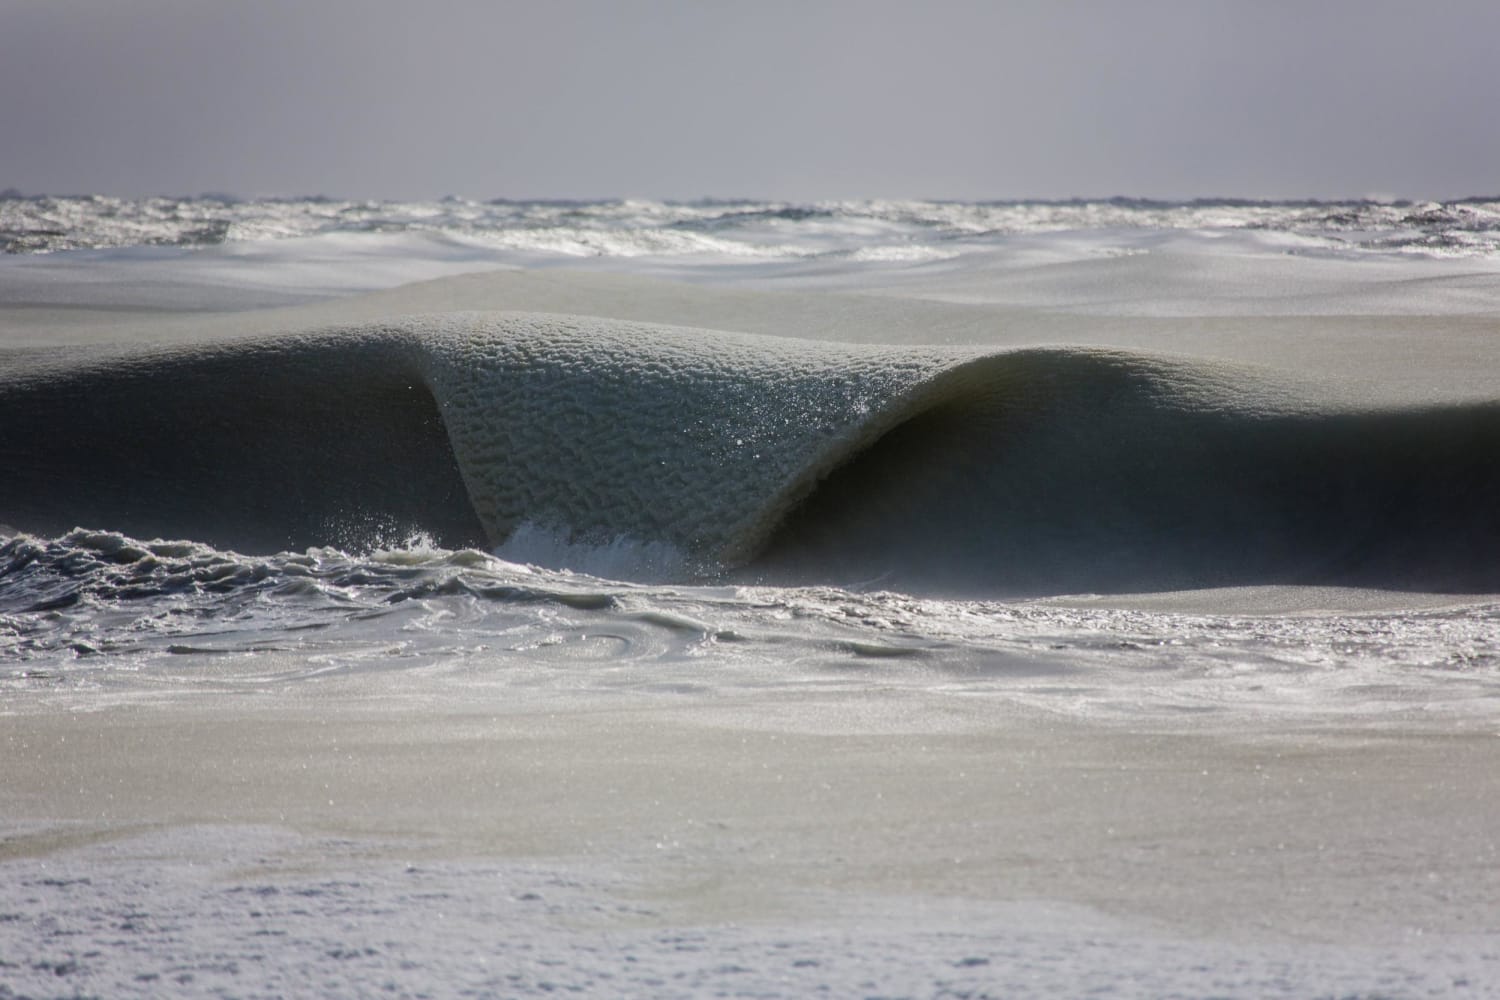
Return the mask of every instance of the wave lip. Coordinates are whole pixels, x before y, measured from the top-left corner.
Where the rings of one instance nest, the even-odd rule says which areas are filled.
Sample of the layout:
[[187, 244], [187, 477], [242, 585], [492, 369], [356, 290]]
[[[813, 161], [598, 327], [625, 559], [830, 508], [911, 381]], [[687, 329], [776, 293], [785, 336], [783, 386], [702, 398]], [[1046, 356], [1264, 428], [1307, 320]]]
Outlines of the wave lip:
[[681, 554], [665, 572], [783, 582], [871, 580], [914, 590], [999, 594], [1156, 590], [1267, 583], [1336, 584], [1468, 592], [1500, 590], [1500, 403], [1360, 411], [1260, 370], [1092, 348], [967, 349], [873, 348], [541, 314], [451, 313], [251, 342], [124, 353], [16, 352], [0, 378], [0, 456], [14, 472], [0, 486], [0, 520], [37, 533], [59, 534], [81, 523], [140, 536], [188, 537], [252, 552], [326, 544], [370, 548], [419, 532], [450, 548], [482, 543], [522, 550], [541, 537], [559, 552], [628, 548]]

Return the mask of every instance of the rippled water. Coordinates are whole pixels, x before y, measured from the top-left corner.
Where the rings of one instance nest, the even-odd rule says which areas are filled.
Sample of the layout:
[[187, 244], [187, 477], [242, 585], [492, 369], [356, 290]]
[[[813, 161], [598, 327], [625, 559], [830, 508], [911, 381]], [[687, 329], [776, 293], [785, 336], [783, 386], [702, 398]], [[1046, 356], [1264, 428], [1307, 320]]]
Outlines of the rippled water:
[[1088, 600], [1012, 602], [939, 600], [861, 589], [640, 585], [511, 563], [480, 552], [436, 550], [422, 545], [355, 556], [331, 548], [256, 559], [185, 542], [141, 542], [111, 533], [78, 531], [51, 541], [16, 535], [0, 546], [0, 689], [68, 698], [87, 690], [134, 699], [222, 688], [276, 687], [326, 675], [397, 670], [488, 689], [549, 687], [560, 695], [832, 689], [895, 685], [986, 697], [1081, 717], [1136, 718], [1193, 713], [1351, 714], [1396, 721], [1412, 713], [1483, 717], [1500, 710], [1500, 607], [1458, 602], [1414, 612], [1203, 613], [1089, 605]]

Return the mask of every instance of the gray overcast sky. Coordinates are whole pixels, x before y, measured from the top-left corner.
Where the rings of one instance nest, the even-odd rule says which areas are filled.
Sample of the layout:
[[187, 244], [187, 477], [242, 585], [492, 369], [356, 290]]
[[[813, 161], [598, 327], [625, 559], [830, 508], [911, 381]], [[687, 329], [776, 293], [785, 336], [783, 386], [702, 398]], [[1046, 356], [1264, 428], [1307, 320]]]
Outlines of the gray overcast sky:
[[1500, 1], [1273, 0], [976, 2], [537, 0], [245, 0], [0, 0], [0, 184], [32, 193], [319, 193], [357, 197], [656, 197], [743, 196], [799, 199], [874, 197], [992, 198], [1093, 196], [1442, 197], [1500, 193]]

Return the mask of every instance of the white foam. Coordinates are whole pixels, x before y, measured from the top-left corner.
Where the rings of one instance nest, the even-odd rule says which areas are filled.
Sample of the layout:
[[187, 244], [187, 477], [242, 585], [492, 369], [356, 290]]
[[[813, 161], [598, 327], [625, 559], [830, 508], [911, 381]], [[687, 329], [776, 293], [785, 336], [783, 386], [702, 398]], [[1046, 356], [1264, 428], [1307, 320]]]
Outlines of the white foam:
[[493, 551], [495, 555], [506, 562], [522, 566], [574, 572], [605, 579], [652, 582], [684, 579], [695, 575], [703, 569], [673, 544], [658, 540], [644, 541], [625, 535], [618, 535], [603, 541], [589, 541], [573, 538], [569, 532], [526, 521], [519, 525], [504, 542]]
[[[756, 903], [754, 878], [684, 879], [666, 889], [608, 865], [502, 858], [432, 858], [426, 845], [308, 836], [269, 826], [196, 826], [142, 831], [96, 844], [87, 830], [7, 829], [17, 842], [55, 840], [65, 846], [40, 858], [0, 861], [0, 885], [9, 911], [0, 928], [8, 984], [23, 994], [206, 997], [284, 995], [290, 982], [314, 983], [319, 996], [354, 997], [383, 991], [400, 996], [753, 996], [771, 999], [821, 996], [923, 996], [1107, 996], [1128, 1000], [1177, 996], [1282, 998], [1390, 996], [1393, 982], [1409, 996], [1485, 996], [1500, 976], [1500, 959], [1480, 934], [1378, 941], [1243, 939], [1181, 930], [1066, 902], [796, 890], [785, 894], [775, 916], [717, 920], [679, 911], [717, 895]], [[661, 854], [678, 855], [681, 845], [663, 842]]]

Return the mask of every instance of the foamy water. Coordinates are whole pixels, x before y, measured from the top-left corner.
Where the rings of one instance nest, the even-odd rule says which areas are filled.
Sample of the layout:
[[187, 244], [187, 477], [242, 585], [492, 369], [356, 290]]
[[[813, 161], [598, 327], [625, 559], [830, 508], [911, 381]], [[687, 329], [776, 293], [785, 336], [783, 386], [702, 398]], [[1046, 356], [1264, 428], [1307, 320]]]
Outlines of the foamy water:
[[26, 197], [11, 192], [0, 196], [0, 245], [9, 253], [134, 246], [204, 246], [334, 233], [436, 233], [473, 238], [500, 247], [577, 256], [641, 256], [657, 254], [720, 254], [801, 259], [828, 255], [865, 261], [954, 256], [977, 247], [1035, 233], [1173, 230], [1222, 233], [1244, 230], [1288, 234], [1296, 247], [1481, 257], [1500, 249], [1500, 200], [1477, 197], [1455, 202], [1268, 202], [1219, 199], [1177, 203], [1130, 199], [1023, 202], [834, 201], [802, 204], [727, 200], [694, 202], [606, 201], [476, 201], [457, 197], [431, 202], [377, 202], [334, 199], [202, 197], [127, 199], [102, 196]]
[[[627, 583], [468, 552], [403, 547], [357, 558], [332, 549], [251, 559], [188, 543], [138, 543], [118, 535], [77, 532], [56, 540], [11, 539], [0, 552], [8, 587], [0, 611], [0, 685], [17, 703], [147, 702], [215, 691], [273, 690], [328, 675], [417, 670], [457, 695], [468, 687], [484, 697], [535, 699], [537, 684], [573, 698], [677, 693], [857, 692], [871, 685], [1023, 705], [1081, 718], [1123, 720], [1214, 716], [1232, 729], [1266, 718], [1313, 720], [1337, 717], [1395, 724], [1417, 711], [1430, 722], [1485, 723], [1500, 709], [1498, 605], [1459, 595], [1445, 598], [1351, 591], [1220, 591], [1159, 601], [1118, 608], [1119, 599], [999, 601], [920, 598], [865, 586], [806, 588]], [[567, 549], [529, 529], [503, 550], [631, 574], [671, 574], [658, 549], [617, 542], [600, 550]], [[1299, 605], [1295, 614], [1275, 613], [1287, 601]]]

